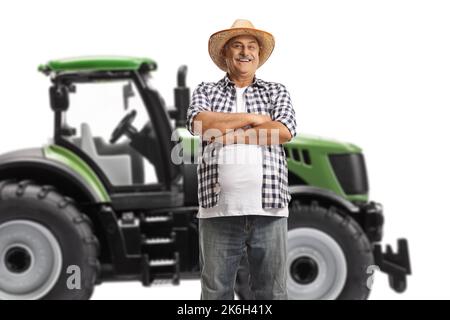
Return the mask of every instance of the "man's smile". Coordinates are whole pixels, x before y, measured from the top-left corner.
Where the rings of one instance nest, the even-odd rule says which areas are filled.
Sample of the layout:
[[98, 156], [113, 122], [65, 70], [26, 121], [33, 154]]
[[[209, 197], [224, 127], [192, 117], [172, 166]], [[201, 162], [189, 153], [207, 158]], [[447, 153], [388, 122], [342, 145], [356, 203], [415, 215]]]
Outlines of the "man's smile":
[[248, 63], [253, 61], [253, 59], [247, 58], [237, 58], [239, 59], [235, 59], [239, 62], [244, 63]]

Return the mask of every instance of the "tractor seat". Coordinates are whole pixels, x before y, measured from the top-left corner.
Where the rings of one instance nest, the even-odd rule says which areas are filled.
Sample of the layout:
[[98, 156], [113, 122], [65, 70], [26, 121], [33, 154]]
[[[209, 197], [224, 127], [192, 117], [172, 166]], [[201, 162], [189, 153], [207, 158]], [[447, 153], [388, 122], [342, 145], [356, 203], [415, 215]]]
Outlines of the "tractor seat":
[[91, 130], [87, 123], [81, 123], [81, 149], [92, 158], [92, 159], [102, 170], [113, 185], [128, 185], [132, 184], [131, 159], [130, 155], [99, 155], [96, 149]]

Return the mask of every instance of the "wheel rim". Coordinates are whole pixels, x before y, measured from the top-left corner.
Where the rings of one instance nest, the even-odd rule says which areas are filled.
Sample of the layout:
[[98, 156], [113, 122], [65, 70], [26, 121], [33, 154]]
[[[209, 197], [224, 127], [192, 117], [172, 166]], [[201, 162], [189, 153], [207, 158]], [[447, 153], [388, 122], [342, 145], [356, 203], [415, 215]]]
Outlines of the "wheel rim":
[[288, 231], [288, 249], [287, 264], [288, 268], [287, 287], [289, 299], [306, 299], [310, 300], [323, 299], [336, 299], [342, 291], [346, 281], [347, 275], [347, 265], [344, 252], [337, 242], [331, 237], [325, 233], [317, 229], [309, 228], [299, 228]]
[[36, 222], [25, 220], [15, 220], [0, 224], [0, 299], [10, 300], [21, 299], [39, 299], [46, 295], [53, 287], [57, 281], [60, 275], [62, 266], [62, 254], [60, 246], [54, 235], [44, 226]]

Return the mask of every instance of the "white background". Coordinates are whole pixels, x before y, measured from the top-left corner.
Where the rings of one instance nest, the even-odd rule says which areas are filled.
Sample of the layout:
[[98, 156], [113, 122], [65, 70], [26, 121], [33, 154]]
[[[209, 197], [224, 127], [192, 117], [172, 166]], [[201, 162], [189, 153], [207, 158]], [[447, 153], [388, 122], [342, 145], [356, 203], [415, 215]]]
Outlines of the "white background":
[[[207, 40], [213, 32], [230, 27], [236, 18], [250, 18], [256, 27], [273, 33], [276, 39], [274, 54], [256, 75], [262, 79], [284, 83], [290, 90], [297, 114], [299, 132], [317, 135], [355, 143], [364, 149], [369, 174], [372, 199], [384, 204], [386, 221], [385, 242], [394, 243], [397, 237], [409, 238], [413, 272], [407, 292], [399, 295], [390, 290], [385, 275], [377, 274], [371, 299], [449, 299], [450, 235], [449, 182], [448, 120], [450, 73], [450, 6], [448, 1], [280, 1], [114, 1], [16, 1], [0, 2], [0, 152], [45, 144], [52, 133], [52, 116], [48, 103], [48, 79], [37, 71], [37, 65], [51, 59], [84, 55], [117, 55], [148, 56], [157, 61], [160, 69], [154, 74], [154, 83], [168, 103], [172, 106], [176, 70], [181, 63], [189, 66], [188, 83], [192, 88], [201, 81], [217, 81], [223, 74], [211, 61], [207, 52]], [[185, 281], [178, 287], [167, 286], [144, 288], [138, 283], [118, 283], [101, 285], [96, 290], [93, 299], [199, 299], [199, 281]], [[120, 119], [123, 110], [112, 110], [102, 115], [104, 121], [115, 123]]]

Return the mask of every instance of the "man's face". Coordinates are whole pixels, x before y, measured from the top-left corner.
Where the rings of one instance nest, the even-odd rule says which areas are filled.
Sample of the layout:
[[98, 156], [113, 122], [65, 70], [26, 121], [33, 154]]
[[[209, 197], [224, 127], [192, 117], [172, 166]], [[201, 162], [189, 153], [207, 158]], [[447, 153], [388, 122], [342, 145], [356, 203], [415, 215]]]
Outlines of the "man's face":
[[232, 39], [227, 43], [224, 49], [225, 51], [225, 59], [228, 69], [229, 73], [239, 75], [254, 75], [258, 67], [259, 63], [259, 44], [254, 36], [239, 36]]

